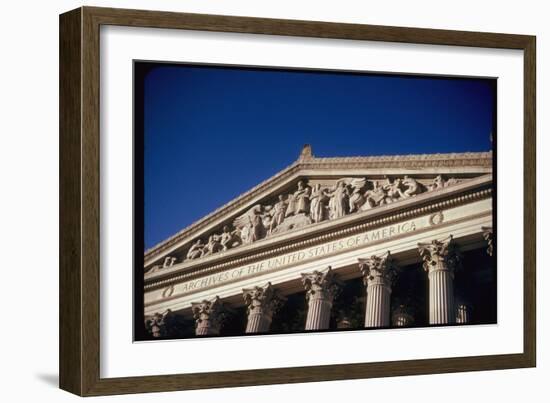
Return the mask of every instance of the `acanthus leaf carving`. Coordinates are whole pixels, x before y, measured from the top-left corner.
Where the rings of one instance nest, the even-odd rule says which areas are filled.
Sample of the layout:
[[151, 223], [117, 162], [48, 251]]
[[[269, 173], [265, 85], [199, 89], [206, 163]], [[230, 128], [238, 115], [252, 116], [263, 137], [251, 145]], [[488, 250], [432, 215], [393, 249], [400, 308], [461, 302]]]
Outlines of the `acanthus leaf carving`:
[[169, 309], [162, 313], [156, 313], [152, 316], [145, 319], [145, 327], [151, 336], [155, 338], [165, 337], [168, 333], [167, 329], [167, 325], [172, 315], [172, 311]]
[[391, 286], [395, 280], [398, 270], [396, 265], [389, 251], [382, 255], [373, 255], [367, 258], [359, 259], [359, 267], [363, 277], [363, 281], [365, 286], [375, 283], [379, 283]]
[[453, 275], [456, 270], [460, 268], [460, 263], [462, 256], [459, 251], [456, 243], [451, 235], [450, 237], [443, 240], [439, 240], [435, 239], [428, 243], [419, 243], [418, 245], [419, 253], [423, 260], [423, 267], [425, 271], [429, 273], [436, 270], [445, 270], [450, 271]]
[[247, 308], [248, 314], [259, 311], [261, 313], [271, 317], [282, 305], [286, 299], [276, 291], [269, 281], [264, 287], [257, 286], [252, 288], [243, 289], [243, 297]]
[[308, 300], [313, 298], [327, 300], [331, 302], [336, 298], [342, 289], [343, 284], [339, 279], [330, 266], [325, 270], [321, 271], [315, 270], [313, 272], [301, 274], [303, 285], [306, 291], [306, 297]]

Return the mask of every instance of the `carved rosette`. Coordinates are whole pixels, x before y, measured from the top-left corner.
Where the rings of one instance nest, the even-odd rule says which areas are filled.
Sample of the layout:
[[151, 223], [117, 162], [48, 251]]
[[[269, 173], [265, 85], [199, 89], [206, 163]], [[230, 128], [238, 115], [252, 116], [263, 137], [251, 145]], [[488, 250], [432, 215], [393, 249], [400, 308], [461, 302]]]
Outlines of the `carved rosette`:
[[430, 324], [444, 324], [455, 323], [456, 319], [454, 293], [454, 274], [459, 265], [461, 256], [451, 235], [450, 237], [444, 240], [434, 240], [429, 243], [422, 243], [418, 244], [420, 254], [424, 262], [423, 267], [428, 272], [429, 284], [429, 318]]
[[487, 250], [487, 252], [489, 256], [493, 256], [493, 228], [491, 227], [484, 227], [480, 228], [482, 229], [483, 236], [488, 245]]
[[196, 335], [218, 335], [225, 316], [225, 311], [222, 303], [219, 297], [217, 296], [212, 300], [203, 300], [202, 302], [192, 303], [192, 310], [196, 325]]
[[273, 315], [282, 305], [286, 299], [278, 294], [270, 282], [263, 287], [256, 286], [248, 289], [243, 289], [243, 295], [247, 308], [248, 317], [246, 333], [252, 333], [265, 332], [269, 331]]
[[329, 266], [327, 270], [323, 271], [314, 271], [310, 273], [302, 273], [302, 282], [306, 291], [306, 297], [308, 300], [308, 311], [305, 328], [307, 330], [314, 330], [329, 329], [330, 317], [333, 302], [340, 291], [342, 284]]
[[396, 276], [397, 268], [389, 251], [381, 256], [374, 255], [369, 258], [363, 259], [359, 259], [359, 267], [363, 276], [364, 285], [367, 287], [367, 298], [365, 318], [365, 327], [386, 327], [390, 325], [391, 287]]

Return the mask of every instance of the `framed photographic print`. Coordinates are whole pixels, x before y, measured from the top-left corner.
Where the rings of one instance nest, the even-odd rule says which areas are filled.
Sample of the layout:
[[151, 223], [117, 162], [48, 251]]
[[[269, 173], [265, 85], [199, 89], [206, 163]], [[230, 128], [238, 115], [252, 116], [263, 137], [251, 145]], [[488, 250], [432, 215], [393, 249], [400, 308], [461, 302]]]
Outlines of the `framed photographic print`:
[[60, 16], [60, 388], [84, 396], [527, 367], [535, 366], [535, 37], [519, 35], [82, 7]]

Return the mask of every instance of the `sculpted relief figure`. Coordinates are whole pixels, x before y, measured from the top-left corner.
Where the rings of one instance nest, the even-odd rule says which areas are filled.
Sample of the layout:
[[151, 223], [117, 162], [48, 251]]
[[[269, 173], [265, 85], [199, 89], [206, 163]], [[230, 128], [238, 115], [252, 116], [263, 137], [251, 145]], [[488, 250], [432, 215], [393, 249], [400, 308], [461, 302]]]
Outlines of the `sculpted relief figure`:
[[285, 214], [285, 217], [293, 216], [296, 208], [296, 198], [294, 194], [289, 194], [287, 200], [287, 206]]
[[331, 197], [329, 203], [330, 219], [336, 219], [345, 216], [348, 212], [348, 207], [349, 199], [348, 190], [345, 182], [342, 180], [337, 183], [337, 184], [335, 189], [330, 193]]
[[243, 244], [248, 244], [266, 236], [266, 229], [264, 225], [264, 221], [265, 210], [269, 210], [272, 208], [266, 205], [265, 209], [262, 205], [255, 205], [244, 214], [234, 220], [234, 225], [240, 234], [240, 238]]
[[380, 183], [376, 180], [372, 182], [373, 189], [368, 190], [365, 194], [365, 203], [362, 208], [362, 210], [366, 210], [379, 205], [385, 204], [386, 195], [386, 191], [385, 191], [383, 186], [379, 184]]
[[384, 203], [381, 204], [388, 204], [398, 200], [402, 192], [400, 188], [401, 186], [401, 180], [397, 178], [392, 183], [388, 177], [384, 186], [384, 188], [386, 195], [384, 199], [383, 198]]
[[349, 204], [348, 209], [348, 213], [352, 213], [360, 210], [360, 209], [365, 202], [364, 191], [365, 186], [367, 182], [366, 178], [346, 178], [342, 180], [344, 180], [347, 186], [348, 192], [348, 198]]
[[172, 266], [175, 264], [176, 260], [176, 258], [174, 257], [169, 256], [165, 257], [163, 264], [163, 268], [167, 268]]
[[326, 215], [327, 203], [329, 199], [326, 193], [325, 189], [321, 189], [321, 184], [317, 183], [314, 187], [311, 194], [310, 201], [310, 217], [313, 222], [320, 222], [326, 220]]
[[379, 181], [373, 181], [372, 184], [373, 188], [365, 193], [365, 203], [363, 206], [362, 210], [366, 210], [378, 206], [384, 205], [403, 199], [408, 198], [420, 193], [422, 189], [420, 183], [413, 178], [406, 176], [403, 179], [397, 178], [392, 181], [388, 178], [386, 179], [384, 184], [380, 184]]
[[220, 236], [219, 236], [215, 234], [211, 234], [208, 239], [208, 243], [203, 247], [201, 257], [209, 256], [210, 255], [218, 252], [222, 250], [223, 248], [220, 242]]
[[406, 188], [401, 194], [401, 197], [406, 198], [413, 196], [420, 193], [421, 191], [421, 187], [419, 183], [413, 178], [407, 177], [409, 176], [404, 176], [402, 183]]
[[294, 210], [294, 214], [306, 213], [310, 213], [310, 202], [311, 188], [305, 185], [303, 181], [298, 181], [298, 190], [294, 193], [295, 203]]
[[444, 181], [442, 176], [440, 175], [438, 175], [428, 187], [429, 190], [432, 191], [442, 189], [444, 186]]
[[265, 228], [262, 216], [258, 215], [256, 215], [252, 220], [252, 225], [250, 233], [250, 242], [253, 242], [263, 238], [265, 235]]
[[241, 243], [241, 241], [238, 235], [237, 236], [238, 230], [231, 231], [228, 225], [224, 225], [223, 232], [220, 237], [220, 242], [223, 251], [227, 251], [230, 248], [237, 246]]
[[200, 238], [199, 237], [192, 245], [188, 251], [186, 256], [188, 260], [191, 260], [196, 259], [202, 256], [202, 252], [205, 245], [202, 242]]
[[451, 185], [458, 183], [458, 182], [455, 178], [451, 178], [447, 180], [444, 179], [442, 175], [438, 175], [428, 187], [428, 191], [430, 191], [439, 190]]
[[287, 204], [285, 200], [283, 195], [279, 195], [277, 203], [273, 207], [273, 214], [270, 223], [268, 232], [271, 234], [276, 227], [283, 223], [285, 216], [287, 208]]

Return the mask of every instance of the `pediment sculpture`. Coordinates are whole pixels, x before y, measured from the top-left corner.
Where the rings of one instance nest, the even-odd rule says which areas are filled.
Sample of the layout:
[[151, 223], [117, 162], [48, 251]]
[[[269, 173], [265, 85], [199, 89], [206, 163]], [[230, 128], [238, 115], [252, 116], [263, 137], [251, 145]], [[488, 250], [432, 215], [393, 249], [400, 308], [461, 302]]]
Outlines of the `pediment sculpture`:
[[350, 177], [333, 180], [329, 185], [303, 179], [297, 182], [295, 190], [285, 194], [276, 195], [271, 204], [256, 204], [229, 223], [224, 224], [220, 230], [210, 234], [205, 238], [197, 238], [190, 246], [185, 256], [186, 261], [198, 259], [254, 242], [268, 237], [312, 224], [336, 219], [413, 197], [422, 193], [436, 191], [457, 183], [458, 179], [452, 178], [446, 179], [440, 174], [430, 180], [418, 180], [406, 175], [401, 177], [378, 179], [369, 179], [365, 177]]

